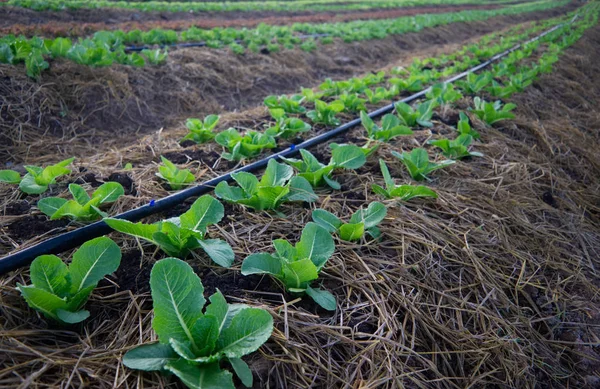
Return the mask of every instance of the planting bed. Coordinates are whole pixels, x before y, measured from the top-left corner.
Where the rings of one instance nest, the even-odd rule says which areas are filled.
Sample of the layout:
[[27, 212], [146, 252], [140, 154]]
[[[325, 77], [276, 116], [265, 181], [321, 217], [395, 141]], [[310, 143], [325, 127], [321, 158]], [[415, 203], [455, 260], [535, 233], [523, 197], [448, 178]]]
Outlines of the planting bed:
[[[32, 246], [51, 236], [80, 227], [80, 222], [50, 219], [38, 210], [40, 197], [67, 196], [67, 184], [80, 184], [89, 192], [110, 181], [120, 183], [125, 194], [105, 210], [110, 216], [160, 199], [173, 192], [156, 174], [161, 155], [193, 173], [195, 182], [202, 182], [336, 127], [332, 124], [316, 123], [312, 113], [289, 114], [313, 125], [309, 131], [278, 141], [276, 148], [241, 162], [225, 160], [225, 148], [213, 141], [202, 144], [180, 140], [188, 131], [179, 125], [187, 118], [222, 113], [216, 130], [262, 131], [273, 120], [265, 106], [258, 106], [267, 95], [299, 92], [300, 85], [324, 92], [350, 87], [330, 82], [319, 86], [328, 77], [343, 80], [358, 75], [386, 88], [413, 73], [428, 77], [421, 88], [445, 78], [436, 72], [458, 73], [554, 26], [563, 27], [501, 59], [486, 70], [498, 85], [472, 93], [465, 88], [479, 88], [473, 80], [456, 86], [464, 96], [437, 106], [428, 125], [426, 117], [410, 127], [414, 133], [375, 143], [361, 125], [309, 150], [323, 164], [333, 155], [329, 142], [378, 146], [358, 169], [336, 170], [332, 175], [341, 189], [315, 188], [317, 201], [284, 203], [277, 211], [255, 210], [223, 200], [224, 219], [208, 228], [209, 239], [221, 239], [231, 246], [236, 257], [230, 269], [216, 265], [201, 248], [184, 258], [204, 284], [206, 298], [220, 289], [229, 303], [241, 303], [266, 310], [275, 323], [271, 336], [256, 352], [244, 358], [251, 368], [255, 388], [548, 387], [598, 387], [600, 383], [600, 313], [598, 263], [600, 256], [600, 160], [596, 151], [600, 138], [600, 78], [598, 4], [587, 5], [574, 20], [564, 9], [439, 27], [380, 40], [320, 47], [314, 54], [296, 51], [235, 56], [220, 50], [190, 49], [174, 51], [165, 67], [91, 69], [59, 60], [37, 84], [12, 67], [0, 65], [5, 74], [0, 112], [7, 130], [0, 153], [10, 167], [22, 172], [24, 163], [45, 166], [75, 156], [71, 172], [59, 178], [44, 195], [25, 195], [12, 186], [0, 183], [0, 255]], [[109, 235], [123, 252], [120, 267], [101, 281], [85, 306], [90, 316], [80, 324], [60, 325], [28, 307], [15, 286], [32, 284], [28, 267], [0, 276], [0, 387], [184, 387], [176, 377], [131, 370], [124, 354], [140, 344], [157, 340], [158, 329], [151, 326], [152, 317], [160, 315], [154, 283], [150, 296], [151, 268], [168, 256], [153, 244], [115, 232]], [[273, 240], [285, 239], [295, 244], [318, 207], [349, 221], [351, 213], [380, 201], [387, 210], [375, 239], [368, 234], [355, 241], [342, 240], [342, 232], [334, 233], [335, 251], [311, 287], [330, 291], [337, 299], [332, 311], [305, 295], [288, 291], [274, 277], [247, 274], [244, 259], [251, 254], [273, 252]], [[396, 184], [417, 184], [394, 153], [425, 148], [431, 161], [447, 159], [428, 141], [456, 137], [461, 112], [467, 112], [473, 130], [482, 135], [469, 149], [484, 156], [471, 156], [430, 174], [422, 184], [437, 192], [437, 198], [387, 199], [371, 190], [373, 184], [385, 186], [379, 160], [385, 161]], [[473, 109], [479, 95], [492, 102], [496, 93], [504, 93], [502, 105], [515, 104], [514, 117], [492, 124]], [[176, 217], [189, 210], [194, 197], [165, 212], [143, 219], [145, 223]], [[358, 111], [336, 114], [343, 124], [357, 117]], [[386, 97], [379, 102], [364, 102], [369, 112], [390, 102]], [[231, 79], [256, 76], [243, 90]], [[580, 26], [589, 27], [577, 41], [569, 41]], [[327, 103], [341, 96], [337, 91], [322, 97]], [[194, 65], [200, 65], [194, 78], [184, 77]], [[410, 91], [400, 90], [393, 100], [410, 95]], [[528, 71], [543, 68], [526, 82]], [[516, 87], [511, 95], [499, 85]], [[468, 44], [460, 56], [451, 56]], [[244, 387], [236, 377], [234, 387]], [[311, 111], [313, 102], [302, 102]]]

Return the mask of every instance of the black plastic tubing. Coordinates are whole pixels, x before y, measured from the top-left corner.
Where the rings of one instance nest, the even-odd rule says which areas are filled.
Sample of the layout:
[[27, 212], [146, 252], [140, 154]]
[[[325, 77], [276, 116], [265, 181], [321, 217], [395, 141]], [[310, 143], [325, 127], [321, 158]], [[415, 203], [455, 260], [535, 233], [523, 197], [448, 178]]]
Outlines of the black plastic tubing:
[[[114, 216], [114, 218], [136, 221], [148, 216], [167, 210], [181, 203], [188, 198], [200, 196], [212, 191], [217, 184], [223, 181], [231, 181], [233, 174], [240, 172], [254, 172], [266, 167], [270, 159], [293, 156], [298, 153], [300, 149], [306, 149], [331, 139], [361, 124], [361, 119], [357, 118], [334, 129], [323, 133], [291, 147], [207, 181], [199, 185], [186, 189], [150, 203]], [[0, 275], [2, 275], [30, 264], [37, 256], [48, 254], [57, 254], [74, 248], [94, 238], [105, 235], [113, 231], [103, 220], [48, 239], [35, 245], [8, 255], [0, 259]], [[518, 44], [480, 64], [445, 81], [445, 83], [451, 83], [488, 66], [499, 59], [527, 44], [533, 42], [575, 20], [577, 15], [568, 23], [560, 24], [525, 42]], [[369, 113], [369, 117], [376, 118], [393, 111], [394, 105], [399, 102], [409, 103], [422, 97], [429, 91], [430, 87], [417, 93]]]

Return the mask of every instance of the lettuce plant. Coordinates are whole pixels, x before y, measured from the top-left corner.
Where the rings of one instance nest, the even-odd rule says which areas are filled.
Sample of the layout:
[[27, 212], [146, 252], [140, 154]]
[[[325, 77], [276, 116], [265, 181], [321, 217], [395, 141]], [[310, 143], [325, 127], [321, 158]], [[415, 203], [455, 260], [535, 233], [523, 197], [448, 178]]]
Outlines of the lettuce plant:
[[472, 156], [482, 157], [484, 154], [477, 152], [470, 152], [469, 147], [473, 141], [473, 137], [468, 134], [463, 134], [452, 140], [446, 139], [430, 140], [428, 143], [442, 149], [442, 154], [446, 157], [454, 160], [458, 160], [467, 157], [474, 157]]
[[302, 96], [306, 102], [313, 103], [317, 100], [322, 98], [323, 97], [323, 93], [319, 92], [315, 92], [314, 90], [307, 88], [302, 88], [301, 91]]
[[301, 105], [304, 98], [302, 95], [294, 95], [290, 97], [283, 95], [278, 97], [278, 96], [271, 95], [264, 99], [264, 105], [271, 109], [283, 109], [285, 113], [290, 114], [295, 114], [304, 113], [307, 109]]
[[409, 105], [403, 102], [395, 103], [395, 109], [401, 124], [411, 128], [420, 125], [424, 127], [433, 127], [433, 125], [430, 121], [432, 117], [434, 108], [437, 103], [433, 100], [429, 100], [418, 105], [416, 110]]
[[366, 110], [365, 104], [366, 100], [359, 97], [357, 93], [344, 93], [339, 96], [337, 101], [341, 102], [344, 106], [344, 111], [349, 112], [357, 112]]
[[221, 369], [220, 361], [228, 361], [236, 374], [246, 387], [252, 387], [253, 381], [252, 371], [241, 358], [255, 351], [270, 338], [273, 330], [273, 320], [268, 311], [243, 304], [227, 304], [223, 294], [218, 290], [209, 298], [210, 304], [203, 309], [206, 303], [202, 282], [187, 263], [175, 258], [166, 258], [159, 261], [153, 266], [150, 277], [150, 283], [154, 312], [152, 326], [158, 336], [159, 343], [145, 344], [128, 351], [123, 358], [123, 364], [129, 368], [146, 371], [160, 371], [174, 373], [188, 388], [201, 389], [235, 389], [231, 372]]
[[329, 104], [320, 100], [315, 100], [315, 109], [308, 112], [305, 114], [315, 123], [319, 123], [327, 125], [336, 126], [340, 125], [340, 120], [335, 117], [336, 114], [343, 111], [345, 107], [344, 103], [340, 101], [334, 101]]
[[293, 176], [293, 168], [284, 164], [279, 163], [272, 159], [268, 163], [267, 167], [260, 181], [252, 174], [245, 172], [232, 173], [232, 178], [240, 187], [232, 187], [225, 181], [220, 182], [215, 189], [215, 194], [220, 198], [229, 202], [244, 205], [258, 211], [263, 210], [273, 210], [278, 208], [283, 202], [292, 201], [299, 201], [314, 202], [319, 197], [315, 195], [310, 183], [305, 178], [297, 176]]
[[174, 190], [178, 190], [182, 188], [195, 181], [195, 176], [191, 173], [189, 169], [180, 169], [174, 164], [165, 157], [161, 156], [162, 164], [163, 165], [159, 165], [156, 175], [160, 178], [168, 182], [171, 189]]
[[360, 117], [362, 122], [363, 127], [367, 130], [368, 137], [371, 139], [385, 142], [389, 141], [395, 137], [403, 135], [410, 135], [414, 133], [410, 128], [404, 125], [401, 125], [400, 119], [395, 115], [389, 114], [384, 115], [381, 122], [381, 127], [375, 124], [373, 120], [368, 115], [365, 111], [361, 111]]
[[509, 85], [504, 86], [494, 80], [492, 85], [485, 89], [491, 96], [495, 97], [504, 98], [508, 98], [518, 91], [513, 86]]
[[379, 185], [373, 184], [372, 187], [373, 192], [385, 197], [387, 199], [391, 199], [396, 198], [402, 201], [408, 201], [411, 199], [419, 197], [432, 198], [438, 198], [437, 193], [429, 188], [424, 186], [404, 185], [396, 185], [390, 174], [387, 166], [381, 158], [379, 162], [386, 188], [385, 189]]
[[390, 85], [394, 86], [400, 91], [417, 92], [423, 89], [423, 81], [419, 78], [415, 76], [411, 76], [405, 79], [397, 78], [392, 78], [387, 81], [391, 84]]
[[40, 312], [45, 316], [62, 323], [72, 324], [80, 322], [89, 317], [89, 311], [81, 309], [98, 283], [107, 275], [116, 271], [120, 264], [121, 254], [119, 246], [107, 237], [100, 237], [84, 243], [73, 255], [73, 259], [68, 267], [59, 257], [52, 255], [43, 255], [36, 258], [32, 263], [30, 269], [31, 285], [16, 284], [18, 289], [30, 307]]
[[412, 178], [417, 181], [428, 179], [427, 175], [432, 172], [455, 163], [453, 160], [446, 160], [438, 162], [433, 162], [429, 161], [428, 155], [426, 150], [422, 148], [416, 148], [409, 152], [404, 152], [401, 154], [392, 150], [392, 154], [403, 162]]
[[114, 182], [108, 182], [103, 184], [94, 191], [91, 197], [87, 193], [84, 188], [76, 184], [69, 184], [69, 190], [75, 200], [69, 200], [57, 197], [49, 197], [38, 200], [37, 207], [52, 220], [68, 217], [78, 221], [89, 221], [108, 216], [99, 207], [104, 204], [110, 203], [116, 201], [120, 196], [124, 195], [124, 190], [120, 183]]
[[14, 184], [19, 184], [19, 188], [25, 193], [30, 194], [39, 194], [43, 193], [47, 190], [49, 185], [56, 183], [56, 179], [59, 177], [70, 173], [72, 171], [66, 167], [72, 163], [75, 158], [71, 158], [49, 166], [44, 168], [30, 165], [26, 165], [25, 168], [28, 172], [22, 179], [18, 172], [11, 170], [0, 170], [0, 182], [4, 182]]
[[333, 170], [342, 168], [343, 169], [355, 170], [363, 166], [366, 162], [366, 157], [364, 152], [358, 146], [352, 145], [343, 145], [332, 149], [332, 155], [329, 164], [325, 165], [319, 162], [309, 151], [302, 149], [300, 151], [302, 158], [301, 160], [289, 158], [282, 158], [284, 161], [298, 170], [298, 176], [305, 178], [314, 188], [326, 184], [332, 188], [338, 190], [341, 188], [340, 184], [331, 177]]
[[283, 109], [278, 108], [274, 108], [269, 110], [272, 117], [276, 120], [276, 124], [265, 131], [265, 134], [275, 137], [280, 137], [286, 139], [296, 136], [300, 133], [309, 131], [312, 127], [307, 123], [297, 118], [289, 118]]
[[210, 141], [215, 138], [215, 134], [213, 131], [219, 121], [220, 117], [217, 115], [207, 115], [202, 122], [202, 120], [195, 118], [188, 118], [186, 122], [186, 126], [190, 132], [181, 140], [183, 141], [187, 140], [191, 140], [199, 144], [205, 143]]
[[352, 215], [348, 223], [344, 223], [335, 215], [323, 209], [317, 209], [312, 212], [312, 217], [313, 221], [326, 230], [331, 233], [338, 233], [341, 239], [347, 241], [356, 241], [363, 237], [364, 233], [367, 232], [373, 237], [377, 237], [381, 234], [377, 226], [387, 215], [387, 208], [381, 203], [372, 201], [366, 209], [360, 209]]
[[460, 80], [455, 83], [467, 94], [474, 95], [480, 92], [489, 85], [492, 81], [493, 77], [492, 73], [488, 72], [484, 72], [478, 75], [474, 73], [469, 73], [465, 80]]
[[330, 292], [316, 288], [311, 288], [310, 283], [318, 278], [319, 273], [335, 250], [335, 245], [329, 232], [315, 223], [309, 222], [303, 230], [300, 240], [295, 246], [283, 239], [274, 240], [273, 245], [275, 249], [275, 254], [263, 253], [255, 253], [244, 259], [241, 269], [243, 275], [260, 274], [268, 274], [281, 281], [288, 291], [294, 293], [305, 293], [324, 309], [332, 311], [336, 308], [336, 299]]
[[469, 118], [464, 112], [460, 112], [459, 115], [459, 120], [457, 124], [457, 131], [462, 135], [470, 135], [475, 139], [479, 139], [480, 137], [480, 133], [475, 130], [471, 127], [470, 123]]
[[165, 63], [167, 58], [168, 54], [167, 50], [155, 49], [151, 50], [147, 49], [145, 49], [141, 51], [141, 53], [147, 60], [150, 64], [155, 65], [160, 65]]
[[426, 93], [426, 97], [431, 100], [435, 101], [437, 105], [445, 104], [456, 101], [462, 98], [463, 96], [461, 93], [454, 89], [454, 85], [447, 83], [439, 83], [432, 86], [430, 90]]
[[275, 138], [271, 135], [254, 131], [248, 131], [245, 135], [241, 135], [235, 128], [230, 128], [217, 134], [215, 138], [216, 142], [226, 148], [229, 151], [222, 154], [223, 158], [229, 160], [238, 161], [247, 158], [251, 158], [257, 156], [265, 149], [271, 149], [277, 146]]
[[389, 97], [389, 93], [386, 89], [382, 87], [378, 87], [375, 91], [372, 90], [367, 88], [364, 92], [365, 96], [367, 97], [367, 101], [372, 104], [376, 104], [383, 100], [388, 99]]
[[188, 211], [177, 217], [151, 224], [135, 223], [125, 220], [113, 218], [105, 218], [104, 221], [115, 230], [150, 242], [158, 246], [169, 255], [183, 258], [188, 255], [190, 251], [200, 248], [217, 264], [224, 267], [230, 267], [234, 260], [234, 253], [228, 243], [220, 239], [207, 239], [207, 227], [218, 223], [224, 217], [224, 207], [220, 202], [209, 195], [204, 195], [196, 200]]
[[474, 109], [471, 109], [480, 119], [491, 125], [499, 121], [507, 119], [513, 119], [516, 117], [511, 112], [517, 105], [510, 103], [503, 105], [500, 100], [493, 102], [487, 102], [483, 99], [476, 97], [474, 99]]

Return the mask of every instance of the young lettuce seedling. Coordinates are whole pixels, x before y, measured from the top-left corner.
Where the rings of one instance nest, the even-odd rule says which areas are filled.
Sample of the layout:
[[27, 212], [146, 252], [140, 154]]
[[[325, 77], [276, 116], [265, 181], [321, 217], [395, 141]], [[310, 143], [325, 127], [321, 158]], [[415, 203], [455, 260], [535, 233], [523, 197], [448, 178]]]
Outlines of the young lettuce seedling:
[[285, 113], [289, 114], [293, 114], [304, 113], [307, 109], [301, 105], [305, 97], [301, 95], [294, 95], [288, 98], [287, 96], [283, 95], [278, 97], [273, 95], [264, 98], [264, 105], [270, 109], [283, 109]]
[[357, 112], [366, 110], [365, 104], [366, 100], [359, 97], [357, 93], [342, 93], [336, 102], [341, 102], [344, 106], [344, 111], [349, 112]]
[[503, 106], [500, 100], [493, 102], [488, 102], [478, 97], [474, 97], [474, 109], [469, 109], [472, 111], [482, 120], [491, 125], [499, 121], [507, 119], [514, 119], [515, 115], [510, 112], [517, 106], [513, 103], [509, 103]]
[[132, 369], [147, 371], [162, 371], [174, 373], [188, 388], [201, 389], [235, 389], [231, 372], [221, 369], [220, 361], [227, 360], [245, 387], [252, 387], [253, 381], [252, 371], [241, 358], [255, 351], [270, 338], [273, 330], [273, 320], [268, 311], [243, 304], [228, 304], [219, 290], [209, 297], [210, 303], [202, 312], [206, 303], [202, 282], [187, 263], [175, 258], [166, 258], [159, 261], [153, 266], [150, 277], [150, 283], [154, 312], [152, 326], [158, 336], [159, 343], [145, 344], [128, 351], [123, 358], [123, 364]]
[[378, 185], [374, 184], [371, 186], [374, 193], [384, 196], [387, 199], [391, 199], [396, 198], [402, 201], [408, 201], [411, 199], [419, 197], [430, 198], [437, 198], [438, 196], [436, 192], [424, 186], [402, 185], [396, 185], [390, 174], [387, 166], [381, 158], [379, 162], [386, 187], [385, 189]]
[[311, 287], [310, 283], [318, 278], [319, 273], [335, 250], [335, 245], [331, 236], [324, 228], [310, 221], [304, 228], [299, 242], [294, 246], [284, 239], [278, 239], [273, 242], [276, 254], [262, 253], [256, 253], [249, 256], [243, 261], [241, 269], [243, 275], [260, 274], [268, 274], [280, 280], [288, 291], [294, 293], [305, 293], [324, 309], [332, 311], [336, 309], [336, 299], [330, 292]]
[[368, 137], [371, 139], [386, 142], [388, 142], [395, 137], [403, 135], [410, 135], [414, 133], [410, 128], [404, 125], [401, 125], [400, 119], [395, 115], [389, 114], [384, 115], [381, 122], [381, 127], [375, 124], [373, 120], [368, 115], [365, 111], [361, 111], [360, 117], [364, 128], [367, 130]]
[[317, 209], [312, 212], [312, 217], [313, 221], [326, 230], [331, 233], [338, 233], [341, 239], [347, 241], [356, 241], [363, 237], [365, 231], [375, 238], [379, 237], [381, 233], [377, 226], [386, 216], [387, 210], [384, 204], [377, 202], [371, 202], [366, 210], [360, 209], [351, 216], [349, 223], [344, 223], [335, 215], [323, 209]]
[[14, 184], [19, 184], [19, 188], [25, 193], [30, 194], [39, 194], [43, 193], [47, 190], [49, 185], [56, 183], [56, 179], [63, 175], [69, 174], [71, 170], [65, 167], [72, 163], [75, 158], [71, 158], [44, 168], [38, 166], [26, 165], [25, 168], [28, 173], [21, 179], [20, 175], [18, 172], [11, 170], [0, 170], [0, 182], [4, 182]]
[[233, 180], [237, 182], [240, 187], [231, 187], [227, 182], [223, 181], [218, 184], [215, 189], [215, 194], [220, 198], [233, 203], [241, 204], [259, 211], [264, 210], [273, 210], [278, 208], [283, 202], [292, 201], [299, 201], [314, 202], [319, 198], [314, 192], [309, 182], [305, 178], [297, 176], [293, 177], [293, 168], [284, 164], [279, 163], [272, 159], [268, 163], [267, 167], [260, 181], [252, 174], [245, 172], [241, 172], [232, 174]]
[[291, 118], [287, 117], [285, 111], [279, 108], [274, 108], [269, 110], [272, 117], [276, 120], [276, 124], [265, 131], [265, 134], [275, 137], [280, 137], [286, 139], [296, 136], [300, 133], [309, 131], [312, 127], [307, 123], [297, 118]]
[[298, 176], [306, 179], [313, 187], [317, 187], [321, 186], [325, 183], [334, 189], [339, 190], [341, 187], [339, 183], [331, 178], [331, 173], [336, 169], [343, 169], [354, 170], [363, 166], [366, 162], [366, 156], [362, 149], [354, 145], [345, 145], [334, 147], [332, 151], [332, 156], [328, 165], [321, 164], [310, 152], [301, 148], [300, 152], [303, 160], [283, 158], [281, 159], [298, 170]]
[[195, 181], [195, 176], [191, 173], [189, 169], [180, 169], [174, 164], [165, 157], [161, 156], [161, 159], [163, 164], [158, 166], [158, 172], [155, 174], [160, 178], [167, 181], [169, 185], [172, 190], [178, 190], [182, 188]]
[[469, 147], [473, 141], [473, 137], [467, 134], [463, 134], [452, 140], [446, 139], [430, 140], [428, 143], [442, 149], [442, 152], [445, 157], [455, 160], [458, 160], [467, 157], [474, 157], [472, 156], [482, 157], [484, 154], [477, 152], [470, 152]]
[[397, 78], [392, 78], [388, 80], [389, 83], [400, 91], [416, 92], [423, 89], [423, 80], [415, 76], [411, 76], [405, 79]]
[[334, 101], [329, 104], [320, 100], [315, 100], [315, 109], [308, 112], [305, 114], [315, 123], [319, 123], [332, 126], [337, 126], [340, 124], [340, 120], [334, 116], [343, 111], [344, 111], [345, 107], [344, 103], [340, 101]]
[[474, 139], [478, 139], [480, 138], [480, 134], [470, 126], [469, 118], [464, 112], [460, 112], [459, 115], [460, 120], [458, 121], [457, 125], [457, 129], [460, 135], [469, 135], [473, 137]]
[[453, 85], [448, 83], [440, 83], [433, 85], [426, 95], [427, 98], [435, 101], [437, 105], [441, 105], [456, 101], [462, 98], [463, 96], [461, 93], [455, 90]]
[[433, 125], [430, 121], [432, 117], [434, 108], [437, 103], [433, 100], [429, 100], [418, 105], [416, 111], [409, 105], [403, 102], [396, 103], [395, 108], [401, 123], [401, 124], [411, 128], [420, 125], [424, 127], [433, 127]]
[[368, 88], [364, 90], [365, 97], [366, 96], [367, 97], [367, 101], [371, 104], [376, 104], [383, 100], [388, 99], [389, 95], [389, 93], [386, 89], [382, 87], [379, 87], [374, 91]]
[[485, 72], [478, 75], [474, 73], [469, 73], [466, 78], [466, 80], [460, 80], [455, 83], [467, 94], [474, 95], [480, 92], [485, 88], [492, 82], [493, 78], [493, 74], [489, 72]]
[[429, 161], [428, 155], [426, 150], [422, 148], [416, 148], [409, 152], [404, 152], [401, 154], [392, 150], [392, 154], [403, 162], [412, 178], [417, 181], [420, 181], [425, 179], [429, 180], [427, 175], [432, 172], [455, 163], [455, 161], [449, 160], [445, 160], [438, 163]]
[[57, 197], [51, 197], [40, 199], [37, 204], [38, 208], [52, 220], [68, 217], [78, 221], [89, 221], [108, 216], [99, 209], [100, 205], [115, 202], [120, 196], [124, 195], [124, 190], [120, 183], [114, 182], [108, 182], [101, 185], [90, 197], [87, 193], [84, 188], [76, 184], [69, 184], [69, 190], [75, 200], [69, 200]]
[[119, 247], [113, 241], [106, 237], [100, 237], [84, 243], [74, 254], [70, 265], [68, 267], [59, 257], [52, 255], [42, 255], [33, 261], [30, 269], [31, 285], [16, 284], [18, 289], [30, 307], [40, 312], [45, 316], [62, 323], [72, 324], [80, 322], [89, 317], [89, 311], [81, 309], [100, 280], [117, 270], [120, 264], [121, 254]]
[[223, 158], [234, 161], [239, 161], [245, 158], [251, 158], [257, 156], [265, 149], [271, 149], [276, 147], [276, 141], [274, 137], [268, 134], [252, 131], [248, 131], [243, 137], [235, 128], [230, 128], [217, 134], [215, 138], [216, 142], [224, 147], [229, 151], [222, 154]]
[[196, 118], [188, 118], [186, 122], [186, 126], [190, 132], [181, 140], [183, 141], [187, 140], [191, 140], [199, 144], [205, 143], [210, 141], [215, 138], [215, 134], [213, 131], [219, 121], [220, 117], [217, 115], [209, 115], [204, 118], [204, 121]]
[[150, 242], [158, 246], [169, 255], [183, 258], [188, 255], [190, 251], [200, 248], [217, 264], [224, 267], [230, 267], [234, 260], [234, 253], [228, 243], [220, 239], [206, 239], [208, 226], [219, 223], [224, 215], [224, 207], [220, 202], [209, 195], [204, 195], [196, 200], [188, 211], [184, 213], [179, 217], [169, 219], [152, 224], [136, 223], [121, 219], [111, 218], [105, 218], [104, 221], [115, 230]]

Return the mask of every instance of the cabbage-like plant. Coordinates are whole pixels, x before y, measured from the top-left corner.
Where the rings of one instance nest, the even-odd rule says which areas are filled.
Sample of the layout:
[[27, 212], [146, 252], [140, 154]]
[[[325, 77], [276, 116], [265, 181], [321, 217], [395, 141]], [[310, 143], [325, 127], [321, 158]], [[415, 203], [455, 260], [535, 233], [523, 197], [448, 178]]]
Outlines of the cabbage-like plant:
[[272, 242], [275, 249], [275, 254], [263, 253], [256, 253], [249, 256], [243, 261], [241, 270], [243, 275], [260, 274], [268, 274], [281, 281], [289, 292], [302, 294], [306, 293], [310, 297], [319, 305], [325, 309], [333, 311], [336, 307], [336, 299], [330, 292], [310, 286], [311, 282], [317, 279], [321, 270], [335, 250], [335, 245], [331, 236], [324, 228], [310, 221], [304, 228], [299, 242], [294, 246], [284, 239], [278, 239]]
[[387, 199], [398, 199], [402, 201], [407, 201], [411, 199], [419, 197], [432, 198], [437, 198], [438, 196], [436, 192], [427, 187], [419, 185], [418, 186], [412, 185], [396, 185], [390, 174], [388, 167], [381, 158], [379, 162], [383, 177], [384, 178], [385, 188], [375, 184], [372, 185], [373, 192], [385, 197]]
[[69, 200], [57, 197], [49, 197], [38, 200], [37, 207], [52, 220], [68, 217], [78, 221], [89, 221], [108, 216], [99, 207], [104, 204], [111, 203], [117, 200], [120, 196], [124, 195], [124, 190], [121, 184], [114, 182], [108, 182], [103, 184], [94, 191], [91, 197], [87, 193], [84, 188], [76, 184], [69, 184], [69, 191], [75, 200]]
[[365, 231], [374, 237], [379, 237], [381, 233], [377, 226], [387, 215], [387, 210], [384, 204], [377, 202], [373, 202], [365, 209], [360, 209], [352, 215], [348, 223], [345, 223], [335, 215], [323, 209], [317, 209], [312, 212], [312, 217], [313, 221], [326, 230], [331, 233], [338, 233], [341, 239], [347, 241], [356, 241], [363, 237]]
[[264, 150], [276, 147], [276, 139], [271, 135], [254, 131], [249, 131], [244, 135], [240, 134], [235, 128], [230, 128], [217, 134], [215, 138], [216, 142], [226, 148], [228, 152], [223, 152], [222, 157], [228, 160], [238, 161], [247, 158], [251, 158], [257, 156]]
[[75, 158], [70, 158], [44, 168], [27, 164], [25, 167], [28, 173], [22, 178], [18, 172], [11, 170], [0, 170], [0, 182], [4, 182], [14, 184], [19, 184], [19, 188], [25, 193], [30, 194], [39, 194], [43, 193], [48, 189], [49, 185], [56, 183], [56, 179], [59, 177], [70, 173], [72, 171], [66, 167], [73, 162]]
[[265, 310], [242, 304], [228, 304], [219, 289], [209, 298], [210, 304], [205, 307], [204, 288], [200, 279], [188, 264], [176, 258], [166, 258], [159, 261], [153, 266], [150, 277], [150, 283], [154, 312], [152, 326], [158, 337], [159, 343], [145, 344], [128, 351], [123, 358], [123, 364], [129, 368], [147, 371], [160, 371], [174, 373], [188, 388], [201, 389], [235, 389], [231, 372], [222, 369], [221, 362], [227, 361], [241, 381], [247, 387], [252, 387], [253, 381], [252, 371], [241, 358], [255, 351], [270, 338], [273, 330], [273, 320], [270, 314]]
[[81, 309], [98, 283], [107, 275], [116, 271], [120, 264], [121, 252], [117, 244], [107, 237], [101, 237], [86, 242], [74, 253], [71, 263], [67, 265], [55, 255], [43, 255], [38, 257], [32, 262], [30, 270], [31, 285], [16, 284], [18, 289], [30, 307], [40, 312], [45, 316], [62, 323], [71, 324], [81, 322], [90, 316], [89, 311]]
[[474, 108], [470, 110], [476, 114], [480, 119], [491, 125], [499, 121], [509, 119], [514, 119], [515, 115], [509, 112], [516, 108], [516, 104], [510, 103], [503, 105], [500, 100], [493, 102], [488, 102], [478, 97], [474, 97]]
[[178, 217], [169, 219], [152, 224], [136, 223], [121, 219], [111, 218], [105, 218], [104, 221], [115, 230], [150, 242], [158, 246], [169, 255], [184, 258], [189, 252], [200, 248], [217, 264], [224, 267], [230, 267], [234, 260], [234, 253], [228, 243], [220, 239], [207, 239], [207, 227], [220, 222], [224, 215], [224, 207], [220, 202], [209, 195], [204, 195], [196, 200], [187, 212]]
[[216, 134], [214, 133], [214, 129], [218, 123], [220, 118], [218, 115], [207, 115], [202, 122], [202, 120], [195, 118], [188, 118], [186, 122], [186, 126], [190, 132], [181, 140], [183, 141], [187, 140], [191, 140], [199, 144], [205, 143], [210, 141], [214, 139]]
[[189, 169], [180, 169], [174, 164], [165, 157], [161, 156], [162, 164], [158, 167], [158, 171], [156, 174], [158, 177], [168, 182], [169, 185], [172, 190], [178, 190], [182, 188], [195, 181], [195, 176], [191, 173]]
[[412, 178], [417, 181], [429, 179], [427, 175], [432, 172], [455, 163], [453, 160], [446, 160], [438, 162], [434, 162], [430, 161], [426, 150], [422, 148], [416, 148], [409, 152], [398, 153], [392, 150], [392, 155], [400, 159], [404, 164]]

